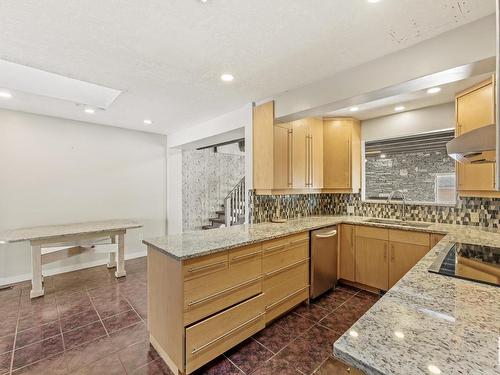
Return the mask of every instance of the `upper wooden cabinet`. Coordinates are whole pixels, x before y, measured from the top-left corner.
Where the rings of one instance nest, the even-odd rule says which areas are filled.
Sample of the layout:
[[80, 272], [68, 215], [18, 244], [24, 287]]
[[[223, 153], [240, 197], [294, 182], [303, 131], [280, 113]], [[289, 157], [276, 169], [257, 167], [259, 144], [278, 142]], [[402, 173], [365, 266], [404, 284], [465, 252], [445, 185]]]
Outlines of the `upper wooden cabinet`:
[[324, 119], [323, 134], [324, 153], [323, 164], [323, 188], [328, 191], [339, 192], [359, 192], [361, 187], [361, 129], [359, 120], [348, 118], [336, 118], [334, 119]]
[[274, 185], [274, 172], [273, 168], [274, 152], [274, 102], [272, 101], [253, 107], [252, 145], [253, 149], [253, 188], [257, 190], [272, 190]]
[[293, 132], [289, 123], [282, 124], [278, 124], [274, 126], [274, 189], [289, 189], [293, 187], [293, 172], [292, 161], [293, 157], [292, 152]]
[[[456, 100], [456, 136], [458, 136], [475, 129], [491, 124], [495, 122], [495, 104], [494, 83], [493, 79], [489, 79], [457, 95]], [[500, 196], [495, 190], [495, 163], [489, 164], [476, 165], [457, 163], [457, 189], [460, 196]]]

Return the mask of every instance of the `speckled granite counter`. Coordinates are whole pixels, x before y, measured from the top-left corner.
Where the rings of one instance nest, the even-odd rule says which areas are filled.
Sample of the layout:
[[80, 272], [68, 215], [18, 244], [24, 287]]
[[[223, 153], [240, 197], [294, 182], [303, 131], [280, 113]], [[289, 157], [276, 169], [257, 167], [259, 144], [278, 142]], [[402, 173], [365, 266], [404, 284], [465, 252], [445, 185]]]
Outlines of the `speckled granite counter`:
[[500, 288], [496, 287], [430, 273], [428, 269], [436, 257], [450, 242], [459, 241], [481, 245], [500, 246], [500, 232], [451, 225], [447, 229], [449, 234], [437, 245], [340, 338], [334, 343], [334, 355], [343, 361], [369, 374], [499, 374], [500, 306]]
[[426, 232], [448, 234], [445, 238], [432, 250], [334, 344], [334, 355], [343, 361], [370, 374], [500, 374], [498, 351], [500, 332], [500, 288], [429, 273], [428, 269], [435, 258], [450, 242], [459, 241], [500, 247], [500, 234], [498, 230], [446, 224], [432, 224], [426, 228], [401, 226], [392, 224], [366, 223], [371, 218], [348, 216], [323, 216], [298, 219], [281, 224], [269, 223], [237, 226], [206, 231], [190, 232], [148, 240], [144, 243], [177, 259], [186, 259], [240, 246], [341, 223], [358, 224]]
[[264, 223], [249, 225], [242, 225], [225, 228], [214, 229], [205, 231], [194, 231], [144, 240], [143, 243], [167, 254], [179, 260], [192, 258], [253, 243], [259, 242], [341, 223], [361, 224], [380, 227], [388, 227], [406, 230], [439, 233], [448, 233], [458, 226], [447, 224], [432, 224], [427, 228], [401, 226], [392, 224], [368, 223], [369, 217], [345, 216], [314, 216], [291, 220], [285, 223]]

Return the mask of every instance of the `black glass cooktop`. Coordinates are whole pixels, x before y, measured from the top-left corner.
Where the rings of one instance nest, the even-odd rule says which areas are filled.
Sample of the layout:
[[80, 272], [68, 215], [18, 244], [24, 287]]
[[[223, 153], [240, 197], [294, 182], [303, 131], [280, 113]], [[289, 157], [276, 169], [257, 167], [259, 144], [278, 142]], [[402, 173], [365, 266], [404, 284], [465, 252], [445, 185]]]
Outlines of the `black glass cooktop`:
[[500, 286], [500, 248], [463, 243], [453, 243], [441, 253], [429, 269], [430, 272], [437, 273], [448, 276], [460, 278], [493, 285]]

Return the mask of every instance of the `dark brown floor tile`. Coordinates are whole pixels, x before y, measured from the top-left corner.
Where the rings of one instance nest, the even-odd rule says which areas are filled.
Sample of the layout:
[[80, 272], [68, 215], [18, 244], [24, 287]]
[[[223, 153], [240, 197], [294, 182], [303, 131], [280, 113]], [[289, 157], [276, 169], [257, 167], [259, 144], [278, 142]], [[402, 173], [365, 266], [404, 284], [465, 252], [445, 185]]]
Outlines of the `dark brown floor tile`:
[[69, 373], [72, 373], [77, 370], [109, 355], [121, 349], [122, 348], [116, 348], [112, 339], [108, 336], [104, 336], [102, 337], [65, 351], [64, 355], [65, 355]]
[[350, 292], [348, 293], [355, 294], [361, 289], [349, 285], [340, 283], [336, 286], [336, 290]]
[[130, 373], [152, 361], [156, 360], [160, 358], [158, 354], [154, 348], [150, 345], [149, 341], [144, 341], [134, 344], [118, 352], [119, 357], [123, 365], [128, 373]]
[[310, 374], [321, 365], [322, 362], [330, 355], [333, 348], [333, 343], [339, 335], [323, 327], [316, 325], [303, 335], [292, 342], [280, 352], [278, 353], [277, 358], [287, 361], [295, 368], [305, 374]]
[[140, 321], [140, 318], [134, 310], [130, 310], [103, 320], [103, 323], [108, 333], [110, 333], [135, 324]]
[[323, 318], [331, 312], [323, 308], [316, 304], [307, 304], [303, 303], [292, 312], [294, 312], [299, 315], [312, 321], [317, 322]]
[[66, 349], [67, 350], [90, 341], [97, 339], [98, 337], [105, 336], [106, 332], [101, 322], [100, 321], [69, 331], [63, 333], [64, 341]]
[[297, 335], [295, 335], [291, 332], [284, 329], [274, 322], [273, 324], [267, 327], [255, 335], [253, 338], [263, 345], [268, 349], [275, 353], [279, 351], [292, 341]]
[[348, 292], [343, 290], [335, 290], [335, 292], [329, 292], [318, 298], [311, 303], [317, 305], [329, 311], [330, 312], [336, 309], [348, 300], [354, 296], [354, 294]]
[[61, 303], [58, 300], [58, 310], [60, 318], [65, 318], [74, 315], [87, 311], [94, 310], [89, 297], [85, 294], [77, 293], [77, 296], [63, 300]]
[[116, 354], [109, 356], [107, 356], [91, 364], [81, 368], [78, 371], [71, 373], [77, 375], [100, 375], [104, 374], [109, 375], [123, 375], [127, 374], [120, 360]]
[[0, 337], [4, 337], [5, 336], [14, 334], [16, 330], [17, 322], [17, 317], [11, 317], [7, 318], [4, 318], [0, 320]]
[[55, 321], [34, 328], [18, 332], [16, 339], [16, 349], [51, 337], [62, 334], [60, 328], [59, 321]]
[[248, 374], [262, 365], [270, 358], [272, 357], [273, 353], [251, 338], [250, 338], [229, 351], [226, 355], [234, 364], [246, 374]]
[[12, 374], [19, 375], [64, 375], [68, 374], [66, 363], [64, 356], [64, 354], [57, 354], [57, 355], [47, 358], [27, 366], [21, 368], [13, 372]]
[[1, 338], [0, 339], [0, 354], [2, 354], [13, 350], [14, 340], [15, 335], [8, 335], [10, 336], [5, 336]]
[[13, 369], [16, 369], [25, 366], [56, 354], [60, 353], [64, 350], [63, 343], [61, 335], [56, 336], [15, 350], [14, 354]]
[[300, 372], [292, 367], [287, 361], [274, 357], [269, 360], [262, 366], [257, 369], [256, 371], [251, 374], [255, 375], [300, 375]]
[[215, 359], [193, 373], [193, 375], [242, 375], [243, 373], [232, 363], [228, 359], [223, 356], [220, 356]]
[[280, 319], [276, 321], [276, 324], [292, 334], [292, 335], [297, 336], [301, 334], [314, 325], [314, 322], [299, 315], [293, 313], [289, 313]]
[[[168, 368], [166, 364], [161, 360], [158, 360], [151, 362], [133, 372], [132, 374], [135, 375], [173, 375], [172, 371]], [[221, 375], [224, 373], [217, 373]]]
[[105, 299], [94, 299], [94, 303], [95, 307], [101, 318], [104, 319], [122, 312], [128, 311], [128, 310], [132, 309], [131, 305], [122, 297], [119, 296], [115, 298]]
[[81, 327], [82, 326], [95, 322], [99, 320], [96, 310], [92, 308], [81, 313], [70, 316], [66, 318], [62, 318], [60, 321], [62, 331], [64, 332]]
[[119, 295], [120, 290], [119, 289], [117, 285], [105, 285], [107, 286], [102, 286], [94, 288], [86, 288], [88, 289], [88, 293], [91, 298], [95, 300], [104, 300], [112, 298], [117, 298]]
[[313, 374], [318, 375], [348, 375], [350, 374], [350, 370], [348, 366], [347, 366], [341, 362], [330, 357], [320, 366], [320, 368]]
[[12, 352], [6, 352], [8, 353], [1, 354], [0, 357], [0, 374], [2, 375], [8, 373], [10, 370], [10, 366], [11, 362]]
[[326, 317], [318, 323], [322, 325], [335, 331], [339, 333], [343, 333], [347, 331], [366, 311], [364, 307], [357, 307], [353, 305], [348, 304], [344, 304], [336, 310]]

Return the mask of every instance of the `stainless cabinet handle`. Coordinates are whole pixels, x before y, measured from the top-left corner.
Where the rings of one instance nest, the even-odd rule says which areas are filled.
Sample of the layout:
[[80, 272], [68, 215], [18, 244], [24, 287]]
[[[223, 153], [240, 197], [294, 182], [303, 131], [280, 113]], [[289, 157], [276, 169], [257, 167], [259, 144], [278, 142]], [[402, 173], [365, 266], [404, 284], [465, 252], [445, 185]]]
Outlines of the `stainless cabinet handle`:
[[220, 262], [204, 265], [196, 267], [189, 268], [188, 271], [189, 272], [195, 272], [208, 269], [219, 267], [222, 265], [225, 265], [226, 261], [220, 261]]
[[188, 307], [189, 307], [202, 303], [220, 296], [250, 284], [254, 283], [262, 278], [262, 276], [258, 276], [258, 277], [251, 279], [231, 287], [215, 293], [197, 300], [188, 303]]
[[395, 260], [395, 248], [393, 244], [391, 246], [391, 261], [394, 262]]
[[250, 258], [255, 256], [256, 255], [261, 254], [261, 250], [254, 252], [238, 256], [235, 257], [230, 260], [233, 262], [238, 261], [244, 259]]
[[291, 298], [296, 295], [309, 288], [309, 285], [306, 286], [296, 291], [291, 294], [284, 297], [270, 305], [265, 308], [266, 311], [271, 309], [287, 300], [287, 299]]
[[283, 244], [281, 245], [274, 246], [263, 250], [266, 252], [270, 252], [281, 249], [285, 248], [286, 244]]
[[299, 244], [300, 244], [309, 240], [309, 238], [303, 238], [301, 239], [292, 241], [291, 243], [290, 241], [290, 245], [293, 246]]
[[288, 184], [289, 186], [293, 186], [293, 163], [292, 165], [293, 157], [293, 130], [288, 130]]
[[193, 348], [191, 354], [194, 354], [210, 346], [228, 336], [255, 321], [261, 318], [261, 317], [265, 315], [265, 313], [260, 313], [260, 314], [249, 320], [228, 331], [222, 335], [197, 348]]
[[386, 242], [384, 245], [384, 261], [388, 260], [387, 259], [388, 246]]
[[265, 274], [265, 277], [269, 277], [279, 273], [281, 273], [285, 271], [295, 267], [308, 261], [309, 261], [309, 258], [306, 258], [292, 264], [288, 265], [276, 270], [270, 272]]

